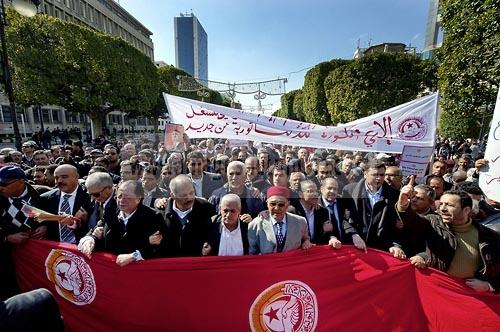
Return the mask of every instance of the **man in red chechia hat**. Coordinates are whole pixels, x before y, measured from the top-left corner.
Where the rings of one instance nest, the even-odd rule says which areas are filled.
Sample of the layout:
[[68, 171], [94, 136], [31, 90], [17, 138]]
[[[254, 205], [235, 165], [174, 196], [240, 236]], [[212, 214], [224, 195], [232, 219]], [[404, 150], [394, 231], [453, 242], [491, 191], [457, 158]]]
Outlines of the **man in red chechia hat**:
[[314, 245], [310, 241], [307, 222], [305, 218], [294, 214], [287, 213], [289, 202], [289, 192], [288, 188], [280, 186], [272, 186], [267, 191], [267, 202], [268, 212], [254, 219], [248, 226], [249, 254], [264, 254], [290, 251], [298, 248], [309, 249]]

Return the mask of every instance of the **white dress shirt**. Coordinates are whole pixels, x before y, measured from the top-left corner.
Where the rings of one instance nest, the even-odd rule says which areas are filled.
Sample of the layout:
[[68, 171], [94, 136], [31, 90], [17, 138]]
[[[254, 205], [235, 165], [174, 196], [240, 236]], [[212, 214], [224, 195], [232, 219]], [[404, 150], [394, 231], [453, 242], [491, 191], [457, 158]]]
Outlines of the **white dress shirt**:
[[244, 254], [243, 244], [242, 240], [241, 229], [238, 221], [238, 225], [235, 230], [231, 231], [222, 223], [221, 231], [221, 235], [218, 256], [240, 256]]

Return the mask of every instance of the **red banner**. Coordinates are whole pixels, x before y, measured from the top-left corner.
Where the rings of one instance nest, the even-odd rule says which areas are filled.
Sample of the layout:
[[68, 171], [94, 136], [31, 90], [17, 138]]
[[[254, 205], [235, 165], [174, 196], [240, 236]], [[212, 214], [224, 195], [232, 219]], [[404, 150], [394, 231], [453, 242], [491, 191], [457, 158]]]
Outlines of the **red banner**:
[[95, 253], [90, 261], [81, 255], [74, 246], [51, 242], [31, 240], [15, 252], [18, 279], [23, 290], [45, 287], [54, 293], [62, 311], [68, 331], [213, 331], [346, 331], [359, 330], [382, 331], [497, 331], [500, 324], [500, 299], [497, 295], [476, 293], [462, 283], [434, 270], [422, 272], [416, 270], [407, 262], [400, 261], [382, 252], [371, 250], [365, 253], [348, 246], [336, 251], [328, 247], [316, 247], [308, 251], [298, 250], [286, 253], [254, 257], [210, 257], [161, 259], [136, 262], [122, 268], [116, 265], [114, 255]]

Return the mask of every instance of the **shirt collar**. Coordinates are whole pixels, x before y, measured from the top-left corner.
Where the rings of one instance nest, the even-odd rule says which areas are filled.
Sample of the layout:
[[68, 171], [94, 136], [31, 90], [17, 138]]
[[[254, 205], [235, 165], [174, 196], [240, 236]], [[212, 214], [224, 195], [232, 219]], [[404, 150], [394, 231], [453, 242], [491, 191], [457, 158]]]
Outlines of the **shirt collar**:
[[77, 196], [76, 195], [76, 194], [78, 190], [78, 184], [76, 188], [73, 192], [69, 193], [63, 192], [61, 190], [61, 196], [68, 195], [68, 194], [72, 196], [71, 197]]
[[372, 192], [368, 187], [365, 181], [365, 188], [368, 194], [370, 195], [377, 196], [381, 196], [382, 188], [383, 190], [383, 185], [381, 186], [380, 187], [376, 192]]
[[232, 231], [230, 231], [226, 226], [223, 221], [222, 223], [221, 221], [222, 227], [222, 229], [223, 231], [231, 234], [240, 230], [240, 224], [238, 220], [237, 227]]
[[193, 208], [192, 206], [190, 209], [189, 209], [185, 211], [182, 211], [176, 207], [176, 204], [174, 199], [172, 206], [172, 209], [180, 216], [184, 216], [191, 212]]
[[[273, 226], [279, 222], [276, 219], [271, 216], [270, 218], [272, 222]], [[286, 224], [286, 213], [282, 221], [284, 225], [285, 224]]]
[[137, 210], [137, 207], [132, 213], [127, 216], [124, 215], [126, 214], [122, 211], [119, 212], [118, 217], [120, 219], [125, 220], [123, 221], [128, 222], [129, 219], [134, 215]]

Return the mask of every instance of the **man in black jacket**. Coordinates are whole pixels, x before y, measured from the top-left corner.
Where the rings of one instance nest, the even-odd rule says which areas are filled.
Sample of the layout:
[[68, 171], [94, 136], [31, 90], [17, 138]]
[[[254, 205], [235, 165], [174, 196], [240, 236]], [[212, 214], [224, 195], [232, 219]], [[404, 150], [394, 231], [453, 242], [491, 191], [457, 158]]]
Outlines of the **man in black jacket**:
[[216, 214], [214, 206], [205, 199], [200, 197], [196, 197], [194, 187], [190, 178], [186, 175], [179, 175], [170, 181], [169, 187], [171, 192], [171, 198], [167, 200], [162, 199], [158, 200], [156, 206], [159, 207], [162, 205], [166, 207], [163, 213], [167, 228], [166, 251], [167, 255], [171, 257], [188, 256], [201, 256], [204, 243], [208, 241], [209, 227], [211, 223], [211, 217]]
[[500, 235], [488, 228], [478, 223], [473, 222], [469, 215], [472, 209], [472, 200], [466, 192], [458, 190], [452, 190], [445, 192], [441, 198], [437, 215], [431, 215], [422, 216], [414, 212], [410, 205], [410, 200], [414, 193], [414, 187], [410, 184], [402, 188], [397, 205], [397, 209], [405, 226], [411, 229], [413, 234], [422, 234], [427, 241], [427, 250], [410, 258], [410, 262], [418, 268], [424, 268], [428, 266], [434, 267], [455, 277], [465, 279], [465, 283], [470, 287], [479, 292], [493, 292], [498, 293], [500, 289]]
[[398, 198], [398, 192], [393, 189], [384, 181], [385, 175], [385, 164], [379, 160], [374, 159], [366, 164], [364, 177], [361, 181], [347, 185], [342, 192], [342, 197], [351, 199], [350, 207], [354, 215], [352, 217], [355, 222], [355, 228], [368, 247], [370, 247], [390, 252], [394, 257], [405, 260], [406, 256], [400, 245], [401, 239], [401, 231], [396, 228], [397, 216], [395, 208], [395, 204]]
[[150, 208], [145, 206], [141, 203], [143, 192], [141, 182], [130, 180], [120, 184], [116, 194], [116, 200], [119, 211], [117, 220], [113, 217], [105, 220], [104, 227], [97, 226], [91, 235], [85, 237], [80, 241], [79, 248], [86, 256], [90, 257], [94, 247], [104, 247], [106, 251], [112, 252], [117, 255], [116, 262], [119, 266], [124, 266], [136, 261], [151, 258], [164, 256], [163, 246], [165, 242], [166, 232], [164, 222], [159, 214]]
[[212, 224], [210, 225], [208, 242], [203, 245], [202, 254], [204, 255], [233, 256], [248, 255], [249, 251], [248, 236], [248, 225], [240, 219], [241, 209], [241, 204], [240, 197], [235, 194], [225, 194], [220, 201], [220, 213], [212, 217]]

